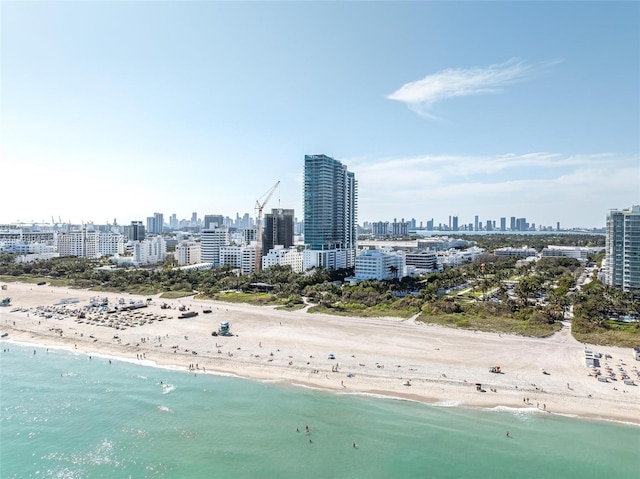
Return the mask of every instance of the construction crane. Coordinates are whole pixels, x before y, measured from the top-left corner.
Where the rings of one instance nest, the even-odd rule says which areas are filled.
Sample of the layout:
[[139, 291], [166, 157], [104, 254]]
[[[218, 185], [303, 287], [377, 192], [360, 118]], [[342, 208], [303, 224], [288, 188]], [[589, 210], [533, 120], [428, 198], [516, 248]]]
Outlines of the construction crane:
[[[256, 250], [256, 256], [255, 271], [259, 272], [261, 269], [262, 241], [262, 230], [263, 210], [265, 206], [281, 182], [278, 180], [275, 185], [260, 198], [256, 200], [256, 204], [255, 208], [257, 211], [257, 227]], [[264, 199], [262, 202], [260, 201], [263, 197]]]

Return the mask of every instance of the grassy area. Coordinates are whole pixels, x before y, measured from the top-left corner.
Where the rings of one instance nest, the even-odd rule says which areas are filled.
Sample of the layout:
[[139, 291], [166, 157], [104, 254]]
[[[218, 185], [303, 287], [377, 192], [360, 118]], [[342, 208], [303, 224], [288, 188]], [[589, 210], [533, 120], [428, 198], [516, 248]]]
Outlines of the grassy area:
[[185, 297], [192, 296], [195, 294], [193, 291], [168, 291], [161, 294], [159, 298], [166, 299], [176, 299]]
[[524, 321], [508, 317], [479, 315], [471, 313], [435, 314], [437, 315], [421, 313], [416, 320], [425, 323], [470, 330], [476, 330], [496, 333], [515, 334], [532, 337], [544, 337], [549, 336], [561, 329], [561, 323], [550, 324], [526, 320]]
[[609, 321], [605, 327], [586, 327], [578, 321], [574, 321], [572, 327], [572, 334], [576, 340], [585, 343], [607, 346], [628, 347], [640, 347], [640, 323], [626, 323], [615, 321]]
[[301, 303], [291, 303], [289, 304], [277, 307], [275, 309], [281, 311], [279, 310], [286, 311], [294, 311], [303, 309], [306, 305]]
[[322, 305], [316, 305], [309, 308], [308, 312], [313, 313], [323, 313], [341, 316], [370, 317], [388, 317], [409, 318], [419, 312], [416, 308], [406, 308], [404, 309], [385, 304], [369, 307], [359, 304], [341, 304], [337, 306], [330, 307]]
[[58, 278], [54, 279], [46, 277], [29, 276], [25, 275], [18, 276], [0, 275], [0, 281], [8, 283], [14, 282], [18, 282], [30, 284], [34, 284], [35, 285], [40, 282], [46, 282], [48, 286], [63, 287], [74, 287], [73, 281], [66, 279], [62, 278]]
[[216, 294], [212, 299], [220, 301], [234, 303], [243, 303], [260, 306], [269, 305], [276, 305], [281, 304], [281, 300], [270, 294], [266, 293], [252, 293], [230, 292]]

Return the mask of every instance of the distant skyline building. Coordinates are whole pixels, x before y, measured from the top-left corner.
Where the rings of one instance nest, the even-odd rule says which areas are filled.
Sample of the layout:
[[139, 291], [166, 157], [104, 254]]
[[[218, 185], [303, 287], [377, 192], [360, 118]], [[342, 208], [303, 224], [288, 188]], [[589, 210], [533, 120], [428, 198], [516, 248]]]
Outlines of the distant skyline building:
[[146, 234], [144, 225], [143, 225], [142, 221], [131, 221], [130, 225], [124, 227], [124, 233], [127, 239], [131, 241], [140, 241], [144, 240]]
[[494, 230], [493, 225], [493, 221], [491, 220], [487, 220], [486, 223], [486, 231], [492, 231]]
[[147, 217], [147, 233], [152, 234], [162, 234], [163, 232], [164, 221], [162, 213], [154, 213], [153, 217]]
[[330, 269], [346, 268], [355, 266], [355, 260], [357, 244], [357, 184], [354, 173], [348, 171], [346, 166], [334, 159], [323, 154], [305, 155], [304, 176], [304, 239], [306, 247], [304, 254], [304, 268], [323, 267]]
[[640, 205], [634, 205], [630, 208], [622, 210], [611, 210], [607, 216], [606, 227], [605, 252], [605, 284], [620, 288], [625, 291], [635, 291], [640, 290]]
[[203, 228], [208, 229], [225, 226], [224, 219], [223, 215], [215, 215], [212, 214], [204, 216], [204, 223]]

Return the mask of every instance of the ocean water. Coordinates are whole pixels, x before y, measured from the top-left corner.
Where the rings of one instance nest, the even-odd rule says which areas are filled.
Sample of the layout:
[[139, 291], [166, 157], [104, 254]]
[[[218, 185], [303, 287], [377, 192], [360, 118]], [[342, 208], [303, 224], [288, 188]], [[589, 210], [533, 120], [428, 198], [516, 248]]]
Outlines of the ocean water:
[[260, 383], [243, 379], [175, 371], [69, 352], [0, 341], [0, 478], [466, 478], [636, 478], [640, 469], [640, 427], [554, 416], [549, 414], [469, 410], [457, 407], [436, 407], [408, 401], [328, 393], [299, 387]]

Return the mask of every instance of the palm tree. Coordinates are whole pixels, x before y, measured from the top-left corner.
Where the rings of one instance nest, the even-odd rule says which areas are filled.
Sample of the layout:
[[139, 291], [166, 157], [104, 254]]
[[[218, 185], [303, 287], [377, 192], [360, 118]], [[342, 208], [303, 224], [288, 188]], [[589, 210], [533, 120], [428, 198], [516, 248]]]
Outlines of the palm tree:
[[397, 279], [398, 272], [399, 270], [397, 266], [393, 265], [392, 264], [389, 268], [390, 273], [393, 275], [394, 279]]

